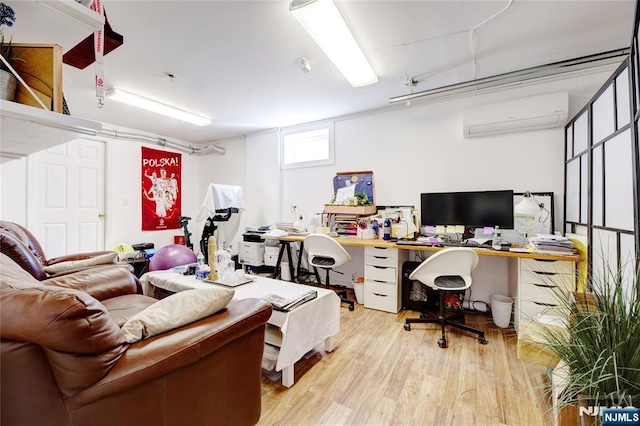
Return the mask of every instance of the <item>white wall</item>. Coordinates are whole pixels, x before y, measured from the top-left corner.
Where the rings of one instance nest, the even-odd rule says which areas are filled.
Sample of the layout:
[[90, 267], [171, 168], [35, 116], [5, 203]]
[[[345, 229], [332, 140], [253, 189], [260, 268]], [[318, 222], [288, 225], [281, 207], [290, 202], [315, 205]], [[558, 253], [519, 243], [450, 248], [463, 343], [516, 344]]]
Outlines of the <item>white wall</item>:
[[[330, 200], [333, 194], [332, 180], [336, 172], [366, 170], [374, 171], [376, 205], [419, 205], [421, 192], [511, 189], [517, 192], [555, 192], [556, 224], [561, 223], [564, 185], [564, 130], [560, 128], [466, 139], [462, 137], [462, 118], [465, 107], [567, 90], [570, 94], [570, 118], [580, 109], [608, 77], [609, 72], [573, 79], [452, 100], [419, 105], [395, 110], [335, 120], [335, 165], [282, 170], [278, 167], [278, 132], [246, 136], [246, 150], [247, 194], [250, 207], [247, 216], [247, 224], [254, 225], [279, 221], [293, 222], [290, 206], [293, 202], [306, 213], [322, 212], [324, 203]], [[492, 292], [507, 292], [507, 259], [489, 259], [481, 263], [475, 274], [485, 282], [473, 298], [488, 301]], [[334, 282], [349, 283], [352, 274], [363, 275], [363, 255], [361, 249], [349, 248], [353, 261], [341, 269], [345, 275], [335, 277]]]
[[0, 165], [0, 219], [22, 224], [26, 224], [27, 220], [27, 158], [22, 158], [9, 161]]
[[[278, 131], [251, 134], [244, 138], [220, 143], [227, 151], [225, 155], [211, 154], [200, 157], [183, 154], [183, 215], [192, 217], [189, 227], [197, 251], [203, 224], [197, 217], [208, 183], [219, 183], [244, 186], [247, 197], [247, 210], [244, 214], [240, 234], [246, 225], [272, 224], [277, 221], [294, 221], [289, 206], [294, 202], [306, 213], [322, 212], [323, 205], [333, 194], [332, 179], [336, 172], [355, 170], [370, 170], [374, 171], [376, 204], [411, 204], [419, 206], [419, 193], [432, 191], [478, 190], [508, 188], [517, 191], [552, 191], [556, 193], [556, 223], [560, 223], [563, 194], [563, 129], [555, 129], [466, 139], [462, 138], [462, 112], [469, 106], [565, 90], [570, 91], [570, 116], [574, 115], [605, 81], [609, 72], [552, 83], [421, 105], [416, 102], [410, 107], [352, 118], [335, 120], [336, 161], [334, 165], [300, 169], [280, 170], [278, 163]], [[106, 248], [121, 242], [153, 242], [159, 247], [173, 242], [173, 236], [181, 234], [181, 230], [141, 232], [140, 165], [140, 143], [111, 140], [107, 142], [106, 235]], [[26, 160], [14, 160], [0, 165], [1, 188], [0, 201], [0, 218], [27, 224], [26, 181]], [[344, 276], [348, 280], [352, 276], [350, 271]]]
[[[141, 146], [147, 146], [151, 148], [179, 152], [166, 147], [129, 141], [109, 140], [106, 143], [106, 191], [105, 195], [106, 217], [106, 231], [105, 246], [109, 249], [120, 243], [134, 243], [151, 242], [155, 244], [156, 248], [173, 244], [173, 235], [183, 235], [182, 229], [159, 231], [141, 231], [141, 212]], [[198, 157], [182, 153], [182, 214], [187, 215], [201, 203], [197, 189], [199, 189], [200, 162]]]

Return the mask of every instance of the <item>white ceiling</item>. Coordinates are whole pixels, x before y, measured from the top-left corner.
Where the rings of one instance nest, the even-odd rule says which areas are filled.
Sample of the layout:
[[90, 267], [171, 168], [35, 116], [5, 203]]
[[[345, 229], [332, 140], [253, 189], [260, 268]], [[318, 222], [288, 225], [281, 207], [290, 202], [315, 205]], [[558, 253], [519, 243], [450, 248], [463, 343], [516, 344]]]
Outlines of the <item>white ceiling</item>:
[[[213, 118], [211, 126], [196, 127], [107, 100], [103, 108], [98, 108], [95, 94], [93, 65], [81, 70], [64, 65], [64, 94], [73, 115], [193, 143], [203, 143], [230, 138], [261, 130], [319, 120], [387, 106], [390, 98], [410, 92], [404, 81], [410, 76], [420, 82], [413, 90], [420, 91], [470, 80], [489, 76], [629, 46], [635, 1], [566, 1], [514, 0], [506, 10], [474, 31], [475, 67], [473, 63], [471, 29], [505, 8], [510, 1], [336, 1], [337, 5], [379, 77], [377, 84], [359, 88], [351, 87], [288, 11], [288, 1], [127, 1], [105, 0], [104, 4], [111, 27], [124, 37], [124, 44], [104, 57], [105, 88], [117, 87]], [[17, 42], [59, 43], [67, 51], [88, 34], [89, 30], [32, 0], [6, 1], [18, 13], [15, 26], [4, 31]], [[296, 60], [305, 57], [312, 65], [311, 73], [303, 73]], [[172, 83], [164, 72], [176, 73], [178, 78]]]

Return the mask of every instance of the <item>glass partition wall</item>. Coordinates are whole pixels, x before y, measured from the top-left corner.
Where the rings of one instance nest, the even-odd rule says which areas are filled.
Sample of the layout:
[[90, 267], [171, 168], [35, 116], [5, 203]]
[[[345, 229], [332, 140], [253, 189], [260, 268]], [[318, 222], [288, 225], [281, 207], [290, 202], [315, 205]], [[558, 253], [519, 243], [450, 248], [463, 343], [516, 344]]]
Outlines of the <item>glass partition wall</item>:
[[565, 126], [565, 232], [578, 234], [586, 237], [588, 241], [589, 273], [599, 275], [605, 267], [616, 268], [620, 267], [626, 275], [633, 274], [639, 258], [640, 238], [639, 188], [640, 154], [638, 131], [640, 124], [640, 78], [638, 56], [639, 47], [638, 34], [639, 21], [637, 3], [631, 54], [582, 110]]

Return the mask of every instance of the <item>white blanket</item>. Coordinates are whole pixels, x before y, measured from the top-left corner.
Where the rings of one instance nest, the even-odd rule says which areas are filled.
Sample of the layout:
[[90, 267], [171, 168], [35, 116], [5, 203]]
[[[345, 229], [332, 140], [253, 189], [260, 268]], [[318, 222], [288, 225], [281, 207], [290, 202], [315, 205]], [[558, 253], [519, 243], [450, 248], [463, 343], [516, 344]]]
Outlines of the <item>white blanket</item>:
[[209, 217], [213, 217], [217, 209], [237, 208], [241, 210], [245, 210], [245, 194], [243, 188], [239, 186], [216, 184], [210, 184], [207, 190], [198, 218], [198, 220], [203, 220]]
[[[282, 335], [282, 341], [275, 369], [279, 371], [286, 367], [292, 366], [305, 354], [328, 338], [336, 335], [340, 329], [340, 298], [331, 290], [315, 287], [311, 287], [318, 292], [318, 297], [289, 312], [282, 312], [274, 310], [268, 322], [280, 328]], [[151, 285], [175, 292], [196, 288], [210, 288], [215, 285], [197, 279], [193, 276], [186, 276], [170, 271], [154, 271], [143, 275], [140, 280], [143, 285], [144, 295], [150, 295]], [[288, 282], [257, 276], [255, 282], [235, 287], [234, 299], [255, 298], [260, 298], [289, 285], [300, 285]]]

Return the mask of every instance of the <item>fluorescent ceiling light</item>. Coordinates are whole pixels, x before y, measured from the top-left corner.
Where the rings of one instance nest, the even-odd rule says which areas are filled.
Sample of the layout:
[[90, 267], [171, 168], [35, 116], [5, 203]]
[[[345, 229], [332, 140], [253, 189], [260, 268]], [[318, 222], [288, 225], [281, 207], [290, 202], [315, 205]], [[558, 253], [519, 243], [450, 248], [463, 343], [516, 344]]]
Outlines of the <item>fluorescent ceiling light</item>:
[[196, 115], [192, 113], [137, 95], [125, 91], [120, 89], [112, 88], [105, 93], [106, 97], [113, 100], [124, 103], [142, 109], [200, 126], [206, 126], [212, 123], [211, 119]]
[[290, 3], [290, 11], [353, 87], [360, 87], [378, 82], [378, 78], [360, 48], [332, 0], [313, 0], [301, 1], [295, 0]]

